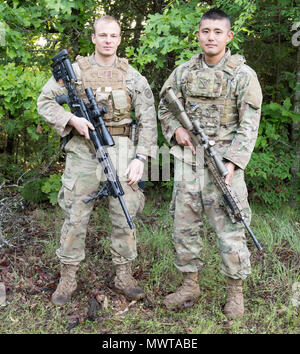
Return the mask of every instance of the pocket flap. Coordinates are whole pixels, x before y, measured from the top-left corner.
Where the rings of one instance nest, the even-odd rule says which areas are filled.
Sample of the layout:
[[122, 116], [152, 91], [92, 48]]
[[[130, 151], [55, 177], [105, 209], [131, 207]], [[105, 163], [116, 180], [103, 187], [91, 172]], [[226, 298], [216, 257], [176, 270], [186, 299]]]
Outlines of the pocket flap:
[[65, 171], [61, 178], [62, 182], [62, 185], [66, 188], [71, 191], [73, 188], [78, 177], [78, 175], [76, 174], [67, 174]]
[[120, 110], [122, 109], [126, 109], [128, 105], [128, 103], [125, 91], [123, 90], [112, 90], [112, 94], [114, 106], [115, 108]]

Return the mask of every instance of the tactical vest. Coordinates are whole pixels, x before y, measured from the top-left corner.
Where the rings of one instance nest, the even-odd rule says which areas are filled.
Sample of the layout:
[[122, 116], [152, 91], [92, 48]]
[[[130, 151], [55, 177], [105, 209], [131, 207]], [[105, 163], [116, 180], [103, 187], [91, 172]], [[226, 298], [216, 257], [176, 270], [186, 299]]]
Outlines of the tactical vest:
[[206, 134], [210, 136], [216, 136], [219, 131], [220, 125], [225, 125], [237, 123], [239, 118], [236, 99], [230, 89], [230, 83], [240, 65], [244, 63], [245, 59], [238, 54], [230, 56], [223, 66], [216, 68], [204, 68], [199, 65], [199, 53], [191, 59], [186, 75], [182, 77], [183, 83], [182, 90], [185, 100], [185, 110], [192, 119], [199, 119], [204, 126]]
[[84, 88], [91, 87], [95, 95], [96, 100], [100, 108], [104, 105], [108, 108], [108, 112], [104, 116], [104, 120], [107, 122], [119, 122], [122, 120], [130, 117], [131, 99], [127, 92], [126, 81], [126, 75], [128, 67], [128, 60], [123, 58], [118, 58], [116, 66], [112, 67], [101, 67], [97, 65], [91, 65], [89, 57], [76, 56], [76, 60], [81, 70], [81, 77], [82, 83], [78, 89], [78, 93], [81, 98], [86, 98]]

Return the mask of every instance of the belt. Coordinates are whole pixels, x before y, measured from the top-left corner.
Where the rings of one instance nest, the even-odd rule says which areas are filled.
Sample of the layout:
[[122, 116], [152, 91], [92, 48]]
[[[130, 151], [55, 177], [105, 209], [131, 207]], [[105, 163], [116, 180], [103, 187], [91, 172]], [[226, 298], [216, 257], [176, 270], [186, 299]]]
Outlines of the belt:
[[130, 136], [130, 125], [128, 124], [126, 125], [116, 126], [110, 127], [112, 126], [107, 127], [108, 130], [112, 136], [117, 136], [115, 135], [124, 136]]
[[[130, 136], [130, 125], [128, 124], [129, 125], [124, 125], [112, 127], [106, 127], [109, 132], [112, 136]], [[73, 135], [77, 135], [80, 136], [76, 129], [73, 129], [72, 131]]]

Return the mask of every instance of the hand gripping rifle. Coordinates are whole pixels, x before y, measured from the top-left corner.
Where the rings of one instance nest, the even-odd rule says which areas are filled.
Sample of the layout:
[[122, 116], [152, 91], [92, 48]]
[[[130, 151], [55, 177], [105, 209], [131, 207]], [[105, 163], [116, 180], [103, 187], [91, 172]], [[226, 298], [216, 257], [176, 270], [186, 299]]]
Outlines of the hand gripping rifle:
[[[77, 80], [76, 76], [70, 61], [67, 57], [69, 52], [65, 49], [52, 58], [53, 63], [51, 65], [53, 75], [57, 82], [62, 82], [68, 91], [68, 95], [63, 95], [56, 98], [56, 101], [61, 105], [67, 103], [70, 108], [72, 113], [78, 117], [84, 118], [94, 125], [95, 130], [89, 129], [89, 136], [94, 145], [96, 151], [96, 155], [101, 165], [106, 176], [107, 180], [103, 185], [101, 190], [95, 196], [83, 201], [86, 203], [96, 199], [102, 199], [103, 197], [112, 196], [118, 198], [130, 228], [134, 230], [134, 224], [130, 216], [123, 199], [124, 192], [107, 150], [106, 146], [114, 146], [114, 141], [106, 127], [102, 117], [107, 112], [107, 108], [104, 105], [100, 110], [98, 107], [93, 92], [91, 88], [86, 88], [85, 92], [90, 104], [87, 104], [81, 99], [79, 97], [74, 84]], [[101, 132], [98, 129], [100, 126]]]
[[162, 94], [164, 102], [180, 122], [184, 128], [186, 128], [190, 134], [192, 141], [195, 146], [200, 145], [204, 147], [204, 156], [205, 162], [212, 175], [215, 185], [221, 190], [225, 203], [225, 209], [231, 220], [234, 224], [238, 221], [242, 222], [250, 235], [259, 252], [262, 252], [262, 247], [251, 230], [250, 226], [246, 223], [244, 214], [238, 198], [234, 192], [225, 182], [225, 177], [228, 173], [227, 169], [222, 160], [214, 148], [215, 143], [213, 140], [209, 140], [209, 137], [204, 133], [203, 126], [198, 119], [192, 122], [185, 111], [183, 106], [175, 94], [171, 87], [167, 87], [165, 91]]

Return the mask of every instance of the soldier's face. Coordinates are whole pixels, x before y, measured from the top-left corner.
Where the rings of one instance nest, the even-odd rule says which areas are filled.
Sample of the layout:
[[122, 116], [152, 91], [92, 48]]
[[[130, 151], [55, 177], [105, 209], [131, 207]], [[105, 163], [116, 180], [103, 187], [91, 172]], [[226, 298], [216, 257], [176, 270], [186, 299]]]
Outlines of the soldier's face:
[[229, 43], [233, 37], [233, 32], [230, 30], [228, 21], [225, 19], [219, 20], [215, 20], [207, 19], [202, 21], [199, 30], [197, 31], [197, 35], [202, 49], [205, 55], [212, 57], [217, 56], [221, 57], [225, 54], [225, 50], [227, 43]]
[[99, 55], [107, 57], [108, 56], [115, 56], [119, 45], [121, 41], [120, 28], [116, 22], [112, 21], [99, 21], [96, 26], [95, 31], [92, 35], [92, 41], [95, 45], [95, 49]]

